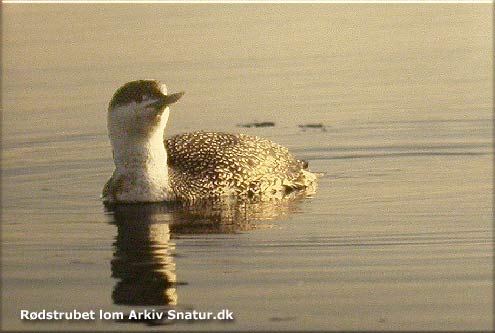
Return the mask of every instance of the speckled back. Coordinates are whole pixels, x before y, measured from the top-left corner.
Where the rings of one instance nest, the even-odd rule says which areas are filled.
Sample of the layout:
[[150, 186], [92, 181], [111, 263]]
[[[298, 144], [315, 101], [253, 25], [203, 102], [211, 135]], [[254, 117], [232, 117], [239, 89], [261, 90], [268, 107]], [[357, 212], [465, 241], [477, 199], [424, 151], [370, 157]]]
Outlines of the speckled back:
[[177, 135], [165, 141], [168, 158], [170, 185], [179, 198], [193, 200], [197, 198], [213, 198], [226, 195], [243, 196], [279, 195], [288, 190], [307, 186], [305, 177], [309, 172], [304, 171], [306, 166], [304, 162], [297, 160], [287, 149], [267, 139], [241, 134], [233, 134], [209, 132], [196, 132]]

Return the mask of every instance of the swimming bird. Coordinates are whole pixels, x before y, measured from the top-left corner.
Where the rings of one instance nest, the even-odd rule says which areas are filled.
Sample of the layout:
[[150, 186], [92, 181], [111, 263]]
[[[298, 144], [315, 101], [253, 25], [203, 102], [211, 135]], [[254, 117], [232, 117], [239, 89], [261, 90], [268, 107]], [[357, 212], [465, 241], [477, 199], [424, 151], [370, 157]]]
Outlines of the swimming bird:
[[164, 140], [164, 134], [170, 111], [170, 105], [176, 102], [183, 96], [184, 92], [168, 94], [166, 85], [154, 80], [137, 80], [125, 84], [116, 91], [109, 104], [107, 118], [108, 135], [112, 146], [115, 170], [103, 189], [102, 200], [108, 203], [123, 203], [177, 201], [189, 202], [227, 198], [248, 198], [252, 199], [281, 198], [292, 192], [297, 192], [316, 188], [316, 176], [308, 170], [307, 162], [297, 159], [284, 147], [264, 138], [242, 134], [234, 134], [215, 132], [197, 132], [180, 134]]

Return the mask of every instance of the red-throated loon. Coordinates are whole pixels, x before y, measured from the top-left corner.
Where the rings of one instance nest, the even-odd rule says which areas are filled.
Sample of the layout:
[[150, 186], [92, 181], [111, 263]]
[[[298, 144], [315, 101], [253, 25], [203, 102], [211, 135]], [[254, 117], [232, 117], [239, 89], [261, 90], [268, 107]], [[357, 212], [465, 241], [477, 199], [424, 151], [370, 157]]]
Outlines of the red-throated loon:
[[217, 200], [226, 197], [249, 198], [263, 198], [283, 197], [288, 193], [316, 188], [316, 176], [307, 170], [307, 163], [297, 159], [284, 147], [263, 138], [241, 134], [232, 134], [212, 132], [195, 132], [176, 135], [164, 141], [164, 133], [170, 111], [169, 105], [179, 100], [184, 93], [168, 94], [166, 85], [154, 80], [139, 80], [126, 83], [116, 91], [110, 102], [108, 110], [108, 130], [113, 152], [115, 170], [103, 189], [102, 197], [105, 202], [114, 203], [181, 201]]

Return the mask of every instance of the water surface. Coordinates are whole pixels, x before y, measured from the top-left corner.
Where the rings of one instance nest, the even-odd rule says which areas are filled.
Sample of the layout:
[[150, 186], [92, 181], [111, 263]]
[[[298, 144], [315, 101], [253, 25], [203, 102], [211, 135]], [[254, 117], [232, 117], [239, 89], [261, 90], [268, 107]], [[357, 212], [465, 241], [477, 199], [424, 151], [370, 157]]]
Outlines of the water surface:
[[[305, 5], [301, 4], [239, 5], [3, 5], [2, 298], [2, 328], [8, 330], [291, 330], [486, 330], [493, 329], [492, 122], [491, 6], [487, 4]], [[312, 170], [324, 173], [316, 195], [289, 203], [193, 210], [167, 205], [106, 209], [98, 197], [113, 168], [106, 128], [106, 106], [116, 87], [136, 78], [157, 78], [167, 83], [171, 91], [187, 91], [185, 97], [172, 110], [166, 135], [201, 129], [262, 135], [290, 148], [300, 158], [308, 160]], [[142, 308], [216, 311], [226, 308], [234, 312], [235, 322], [182, 322], [167, 323], [100, 320], [93, 322], [20, 322], [20, 309], [129, 311]], [[273, 127], [238, 127], [251, 122], [275, 122]]]

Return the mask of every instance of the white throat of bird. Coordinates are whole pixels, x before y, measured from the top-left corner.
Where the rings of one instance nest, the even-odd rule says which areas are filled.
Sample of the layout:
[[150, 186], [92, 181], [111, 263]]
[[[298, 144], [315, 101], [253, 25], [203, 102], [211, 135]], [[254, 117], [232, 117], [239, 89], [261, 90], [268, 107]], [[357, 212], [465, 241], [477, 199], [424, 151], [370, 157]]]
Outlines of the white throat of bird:
[[113, 152], [113, 157], [115, 165], [114, 178], [122, 182], [121, 200], [138, 201], [161, 201], [169, 199], [172, 192], [169, 183], [167, 163], [167, 155], [164, 144], [164, 132], [169, 116], [169, 106], [159, 111], [150, 106], [154, 101], [144, 101], [140, 103], [133, 102], [127, 105], [120, 106], [108, 113], [108, 130]]

